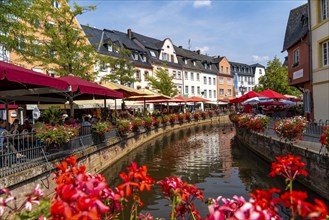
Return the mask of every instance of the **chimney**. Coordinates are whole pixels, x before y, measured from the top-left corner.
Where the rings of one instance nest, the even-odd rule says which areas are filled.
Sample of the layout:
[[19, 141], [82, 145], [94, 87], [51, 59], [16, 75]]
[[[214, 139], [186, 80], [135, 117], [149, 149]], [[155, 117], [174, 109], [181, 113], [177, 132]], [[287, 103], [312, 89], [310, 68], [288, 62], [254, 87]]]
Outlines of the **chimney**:
[[199, 50], [195, 51], [198, 52], [196, 53], [200, 55], [201, 51]]
[[133, 38], [132, 37], [132, 32], [130, 28], [128, 29], [127, 30], [127, 34], [129, 39]]

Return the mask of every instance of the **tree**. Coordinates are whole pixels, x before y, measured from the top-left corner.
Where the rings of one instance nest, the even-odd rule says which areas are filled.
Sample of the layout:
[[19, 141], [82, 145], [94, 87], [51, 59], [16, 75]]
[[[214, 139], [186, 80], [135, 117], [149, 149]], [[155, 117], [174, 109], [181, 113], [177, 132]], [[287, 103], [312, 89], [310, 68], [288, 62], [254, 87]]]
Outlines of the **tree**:
[[[31, 5], [31, 1], [25, 0], [2, 0], [0, 3], [0, 59], [7, 60], [7, 59], [4, 55], [3, 51], [10, 51], [18, 47], [22, 42], [24, 37], [26, 39], [26, 34], [29, 30], [29, 27], [25, 24], [34, 16], [30, 14], [28, 9]], [[16, 22], [19, 20], [20, 22]]]
[[268, 61], [267, 65], [267, 69], [265, 75], [260, 77], [259, 82], [259, 83], [254, 89], [254, 91], [258, 92], [262, 91], [266, 89], [270, 89], [282, 94], [296, 95], [300, 95], [300, 93], [297, 89], [293, 87], [288, 85], [288, 71], [287, 67], [281, 64], [280, 60], [276, 57], [272, 60]]
[[124, 48], [125, 47], [120, 48], [114, 45], [113, 46], [114, 50], [118, 51], [118, 57], [109, 57], [109, 56], [100, 58], [100, 62], [108, 64], [108, 66], [111, 70], [111, 73], [106, 75], [102, 77], [102, 81], [116, 81], [123, 85], [129, 86], [130, 84], [135, 82], [139, 80], [135, 78], [136, 69], [135, 71], [133, 60], [131, 58], [131, 53], [128, 49]]
[[33, 3], [29, 9], [29, 13], [33, 16], [29, 25], [32, 31], [27, 34], [27, 36], [39, 35], [33, 40], [25, 40], [26, 45], [18, 51], [25, 61], [32, 64], [42, 66], [55, 73], [58, 75], [63, 76], [71, 74], [86, 79], [92, 79], [94, 75], [94, 69], [93, 67], [97, 59], [97, 55], [93, 47], [88, 41], [77, 22], [76, 17], [88, 11], [94, 10], [95, 6], [79, 6], [74, 2], [72, 10], [69, 5], [69, 1], [65, 0], [54, 0], [50, 1], [38, 0], [34, 0]]
[[146, 76], [146, 79], [150, 81], [149, 82], [152, 88], [157, 90], [161, 93], [168, 96], [173, 97], [177, 95], [178, 93], [178, 91], [173, 81], [173, 76], [169, 76], [167, 72], [164, 68], [157, 68], [155, 72], [154, 71], [155, 77], [150, 76]]

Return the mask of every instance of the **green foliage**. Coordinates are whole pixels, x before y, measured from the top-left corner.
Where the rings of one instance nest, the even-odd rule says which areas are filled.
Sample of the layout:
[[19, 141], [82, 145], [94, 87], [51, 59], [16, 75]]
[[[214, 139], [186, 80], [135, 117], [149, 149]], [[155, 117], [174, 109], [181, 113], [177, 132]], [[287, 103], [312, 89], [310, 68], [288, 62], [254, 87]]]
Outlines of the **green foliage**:
[[38, 216], [44, 216], [45, 218], [49, 218], [50, 216], [50, 210], [51, 204], [49, 199], [44, 199], [42, 200], [41, 200], [39, 205], [34, 207], [30, 212], [25, 211], [18, 213], [17, 212], [17, 216], [22, 220], [27, 219], [35, 219], [37, 215]]
[[177, 95], [178, 93], [176, 86], [173, 81], [173, 76], [170, 76], [164, 68], [158, 68], [154, 73], [155, 77], [150, 76], [146, 76], [146, 79], [149, 80], [149, 85], [150, 83], [151, 87], [157, 90], [161, 93], [168, 96], [173, 97]]
[[276, 57], [272, 60], [268, 61], [267, 65], [267, 69], [265, 75], [260, 77], [259, 82], [259, 83], [254, 89], [254, 91], [259, 92], [268, 89], [270, 89], [282, 94], [286, 94], [298, 96], [300, 93], [297, 89], [293, 87], [288, 85], [288, 71], [287, 67], [283, 65], [277, 57]]
[[106, 56], [99, 57], [100, 62], [108, 64], [108, 66], [111, 70], [111, 73], [106, 75], [102, 78], [102, 80], [107, 81], [119, 82], [122, 86], [123, 85], [129, 86], [130, 84], [138, 81], [139, 80], [135, 78], [135, 70], [133, 61], [131, 58], [131, 53], [128, 49], [124, 48], [120, 48], [115, 45], [113, 45], [114, 50], [118, 51], [118, 56], [117, 58], [109, 57], [110, 56], [104, 57]]
[[20, 47], [20, 50], [16, 50], [22, 57], [24, 61], [36, 65], [36, 64], [44, 67], [60, 76], [65, 76], [71, 74], [86, 79], [92, 79], [94, 74], [93, 67], [97, 58], [97, 55], [92, 45], [90, 45], [86, 37], [77, 22], [76, 17], [88, 11], [94, 10], [95, 6], [85, 6], [81, 7], [74, 3], [72, 9], [69, 5], [69, 1], [65, 0], [57, 0], [61, 7], [55, 8], [50, 2], [52, 1], [33, 0], [33, 2], [27, 11], [29, 20], [29, 23], [20, 22], [29, 27], [29, 31], [26, 32], [24, 42], [24, 48]]
[[94, 129], [95, 133], [101, 134], [105, 134], [105, 133], [110, 131], [112, 128], [112, 124], [110, 122], [104, 121], [106, 122], [97, 122], [97, 123], [92, 125], [93, 129]]
[[43, 110], [42, 116], [44, 117], [48, 120], [50, 125], [61, 124], [63, 120], [62, 119], [62, 115], [65, 113], [61, 110], [62, 109], [52, 106], [50, 107], [44, 111]]
[[79, 127], [74, 127], [70, 125], [57, 125], [53, 126], [45, 125], [36, 130], [36, 135], [37, 139], [49, 144], [56, 144], [60, 146], [67, 142], [72, 138], [77, 137], [79, 134]]
[[[1, 46], [7, 50], [7, 51], [11, 51], [13, 49], [24, 47], [23, 46], [24, 41], [28, 39], [31, 40], [33, 39], [27, 37], [26, 34], [30, 29], [25, 23], [32, 20], [33, 16], [28, 11], [29, 6], [30, 8], [31, 1], [25, 0], [6, 0], [4, 1], [0, 1], [0, 38]], [[17, 22], [18, 20], [23, 22]], [[7, 57], [2, 57], [5, 59]]]

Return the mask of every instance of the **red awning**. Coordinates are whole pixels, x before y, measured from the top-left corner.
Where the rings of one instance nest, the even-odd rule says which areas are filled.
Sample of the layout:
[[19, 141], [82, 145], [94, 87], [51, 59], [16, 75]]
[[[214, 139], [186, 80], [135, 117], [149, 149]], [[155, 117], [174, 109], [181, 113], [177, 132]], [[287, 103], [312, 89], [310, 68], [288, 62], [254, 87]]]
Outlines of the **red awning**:
[[[36, 87], [49, 87], [64, 90], [68, 90], [68, 83], [46, 75], [11, 64], [1, 61], [0, 62], [0, 72], [1, 90], [7, 90], [19, 89], [23, 88], [21, 84], [34, 85]], [[9, 84], [5, 83], [9, 81]], [[16, 83], [16, 86], [13, 84]]]
[[177, 96], [174, 98], [182, 101], [180, 102], [189, 102], [190, 100], [190, 99], [181, 95]]
[[253, 91], [251, 91], [245, 94], [240, 97], [233, 99], [228, 102], [233, 103], [240, 103], [248, 99], [256, 97], [262, 97], [262, 95], [260, 95], [260, 94]]
[[[9, 104], [8, 107], [8, 109], [17, 109], [18, 107], [18, 105], [14, 104]], [[3, 110], [5, 109], [5, 104], [0, 104], [0, 109]]]
[[259, 93], [262, 96], [274, 99], [286, 99], [287, 97], [281, 94], [269, 89], [268, 89], [266, 90], [265, 90]]
[[97, 84], [97, 83], [92, 82], [73, 76], [67, 76], [63, 77], [58, 78], [64, 81], [71, 85], [71, 89], [73, 93], [78, 91], [81, 93], [86, 94], [90, 94], [102, 96], [112, 98], [123, 98], [123, 94], [119, 92], [110, 89]]

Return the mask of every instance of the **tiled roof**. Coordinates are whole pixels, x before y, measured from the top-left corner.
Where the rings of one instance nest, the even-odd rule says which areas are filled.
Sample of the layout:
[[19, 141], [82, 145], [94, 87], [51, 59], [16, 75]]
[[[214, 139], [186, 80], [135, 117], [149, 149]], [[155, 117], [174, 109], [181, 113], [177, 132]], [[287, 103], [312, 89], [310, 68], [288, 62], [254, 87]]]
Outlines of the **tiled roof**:
[[307, 3], [305, 4], [300, 6], [290, 11], [289, 18], [287, 24], [286, 30], [283, 47], [283, 51], [287, 50], [289, 48], [299, 41], [301, 39], [309, 32], [308, 25], [308, 5]]
[[229, 62], [231, 66], [231, 74], [238, 73], [238, 75], [249, 76], [253, 76], [254, 74], [252, 67], [250, 65], [242, 63], [234, 62], [229, 61]]

